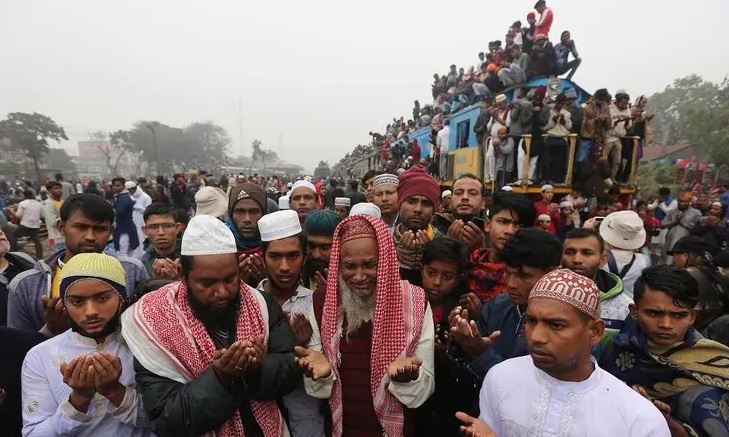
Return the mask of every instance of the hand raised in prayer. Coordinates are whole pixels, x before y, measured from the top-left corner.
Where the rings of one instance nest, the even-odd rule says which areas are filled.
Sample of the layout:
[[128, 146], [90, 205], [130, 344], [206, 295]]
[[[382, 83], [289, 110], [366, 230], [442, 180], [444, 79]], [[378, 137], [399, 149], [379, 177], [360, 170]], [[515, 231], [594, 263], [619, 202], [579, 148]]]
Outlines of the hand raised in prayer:
[[169, 279], [174, 280], [179, 279], [178, 266], [176, 261], [173, 261], [167, 258], [155, 260], [152, 266], [152, 277], [157, 278]]
[[48, 330], [54, 335], [59, 334], [67, 330], [71, 327], [69, 318], [64, 306], [64, 302], [58, 297], [51, 298], [50, 296], [45, 295], [41, 297], [44, 310], [44, 314]]
[[400, 241], [403, 247], [411, 249], [424, 246], [429, 240], [426, 232], [422, 230], [415, 231], [409, 230], [402, 234]]
[[95, 379], [95, 370], [93, 366], [93, 360], [90, 355], [82, 355], [73, 359], [68, 363], [63, 362], [60, 366], [60, 371], [63, 377], [63, 382], [79, 395], [90, 398], [96, 392]]
[[295, 359], [295, 363], [304, 371], [305, 376], [315, 381], [321, 378], [326, 378], [330, 376], [332, 371], [331, 365], [326, 357], [320, 352], [315, 351], [298, 346], [295, 346], [294, 350], [297, 356]]
[[317, 288], [322, 286], [326, 287], [327, 283], [328, 271], [328, 269], [324, 269], [323, 273], [318, 271], [315, 272], [314, 276], [317, 286]]
[[388, 374], [391, 380], [400, 383], [408, 383], [417, 379], [419, 375], [419, 369], [423, 362], [422, 358], [414, 357], [401, 357], [396, 359], [393, 363], [391, 363], [388, 369]]
[[97, 392], [103, 396], [107, 397], [106, 393], [120, 386], [119, 381], [122, 371], [122, 366], [119, 357], [105, 352], [98, 352], [90, 355], [94, 369], [94, 382]]
[[265, 356], [267, 351], [267, 347], [265, 341], [265, 336], [261, 334], [250, 342], [250, 346], [253, 350], [253, 352], [248, 363], [248, 366], [246, 370], [254, 369], [260, 366]]
[[475, 320], [480, 313], [482, 307], [482, 303], [480, 299], [475, 293], [471, 292], [460, 296], [458, 304], [468, 311], [468, 318]]
[[470, 250], [473, 251], [480, 248], [484, 245], [484, 236], [482, 231], [474, 222], [469, 222], [463, 226], [461, 240], [468, 244]]
[[451, 324], [451, 336], [467, 355], [473, 359], [481, 355], [485, 349], [493, 344], [500, 335], [500, 331], [495, 331], [487, 337], [482, 337], [478, 329], [475, 321], [464, 318], [460, 315], [456, 315]]
[[447, 234], [448, 236], [457, 240], [462, 240], [462, 235], [464, 224], [463, 220], [459, 219], [453, 222], [448, 229]]
[[297, 345], [304, 347], [307, 345], [313, 333], [313, 330], [311, 325], [307, 318], [302, 314], [298, 313], [288, 314], [288, 319], [289, 325], [297, 341]]
[[464, 424], [460, 426], [460, 433], [467, 437], [497, 437], [496, 435], [486, 423], [478, 419], [461, 412], [456, 413], [456, 418]]
[[263, 280], [267, 275], [267, 270], [260, 254], [252, 254], [250, 255], [241, 255], [239, 258], [239, 265], [241, 272], [241, 276], [248, 284], [254, 283], [256, 284]]
[[228, 385], [232, 381], [241, 378], [245, 372], [250, 356], [255, 353], [252, 347], [245, 347], [239, 340], [228, 348], [224, 348], [215, 352], [213, 359], [212, 365], [222, 379], [223, 378], [224, 385]]
[[435, 327], [435, 349], [437, 353], [441, 356], [445, 356], [447, 348], [448, 342], [450, 341], [450, 337], [448, 328], [445, 328], [438, 324]]

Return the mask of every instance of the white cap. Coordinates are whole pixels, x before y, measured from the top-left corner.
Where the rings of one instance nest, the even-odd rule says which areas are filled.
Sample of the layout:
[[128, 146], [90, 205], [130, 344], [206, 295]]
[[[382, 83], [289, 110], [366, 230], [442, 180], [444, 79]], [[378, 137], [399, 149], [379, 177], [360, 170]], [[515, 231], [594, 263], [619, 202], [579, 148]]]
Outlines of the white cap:
[[444, 190], [441, 195], [441, 199], [443, 199], [447, 196], [453, 195], [451, 190]]
[[278, 200], [278, 205], [280, 210], [285, 210], [290, 208], [289, 201], [290, 200], [289, 196], [281, 196]]
[[288, 182], [286, 186], [289, 188], [291, 188], [293, 184], [292, 182]]
[[599, 232], [605, 242], [617, 249], [630, 250], [635, 250], [641, 247], [645, 244], [646, 236], [643, 221], [635, 211], [626, 210], [611, 213], [604, 219], [600, 225]]
[[542, 192], [547, 191], [553, 191], [554, 189], [554, 187], [553, 186], [549, 184], [546, 184], [542, 186], [540, 191]]
[[292, 192], [297, 189], [303, 187], [309, 189], [313, 192], [316, 193], [316, 189], [314, 185], [308, 181], [304, 180], [300, 180], [295, 182], [292, 186], [291, 191]]
[[381, 174], [376, 176], [373, 180], [373, 188], [383, 185], [390, 185], [399, 186], [399, 180], [397, 176], [392, 174]]
[[282, 239], [300, 234], [302, 229], [297, 212], [292, 210], [284, 210], [267, 214], [261, 217], [258, 222], [258, 228], [263, 242], [268, 242]]
[[506, 185], [501, 188], [501, 191], [505, 191], [509, 192], [513, 191], [513, 187], [508, 185]]
[[560, 208], [571, 208], [573, 207], [573, 203], [572, 202], [568, 200], [563, 200], [559, 205]]
[[132, 181], [126, 181], [124, 186], [125, 188], [125, 189], [129, 190], [129, 189], [137, 187], [137, 186], [136, 182]]
[[228, 210], [228, 199], [222, 189], [215, 187], [206, 187], [201, 188], [196, 192], [194, 197], [196, 205], [196, 215], [209, 215], [215, 217], [222, 217]]
[[377, 218], [381, 218], [381, 211], [379, 207], [372, 203], [363, 202], [355, 204], [350, 211], [349, 216], [353, 216], [360, 215], [369, 216]]
[[551, 222], [551, 219], [549, 215], [545, 214], [540, 214], [537, 219], [537, 221], [542, 221]]
[[341, 206], [350, 207], [351, 203], [351, 202], [350, 198], [346, 197], [336, 197], [335, 200], [335, 206]]
[[181, 255], [212, 255], [233, 253], [237, 253], [237, 249], [235, 239], [230, 229], [219, 219], [210, 215], [195, 215], [189, 222], [182, 238], [181, 247]]

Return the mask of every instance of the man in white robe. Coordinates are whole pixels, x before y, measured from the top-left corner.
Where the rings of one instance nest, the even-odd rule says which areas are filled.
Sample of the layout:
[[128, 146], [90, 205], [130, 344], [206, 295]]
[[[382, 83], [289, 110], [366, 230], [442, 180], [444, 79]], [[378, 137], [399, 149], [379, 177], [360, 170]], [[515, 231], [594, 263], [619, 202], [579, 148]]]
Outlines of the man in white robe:
[[125, 187], [129, 192], [131, 197], [134, 201], [133, 212], [133, 221], [139, 237], [140, 247], [134, 252], [139, 256], [135, 257], [140, 259], [143, 254], [143, 246], [142, 242], [147, 238], [142, 229], [145, 224], [143, 216], [145, 210], [152, 202], [151, 197], [142, 190], [138, 188], [136, 182], [132, 181], [125, 182]]
[[132, 353], [122, 340], [119, 331], [119, 321], [126, 293], [125, 271], [118, 260], [105, 254], [83, 253], [75, 256], [64, 265], [60, 280], [60, 293], [71, 322], [72, 328], [34, 347], [27, 354], [22, 367], [22, 394], [23, 436], [147, 436], [151, 434], [142, 404], [141, 393], [136, 392]]
[[[550, 272], [537, 282], [531, 292], [525, 318], [525, 331], [530, 355], [507, 360], [493, 367], [486, 377], [480, 393], [480, 421], [489, 426], [497, 436], [571, 436], [614, 437], [667, 437], [671, 435], [665, 418], [656, 407], [625, 384], [599, 367], [591, 356], [591, 350], [602, 338], [605, 324], [600, 318], [600, 292], [592, 280], [565, 269]], [[458, 415], [467, 428], [473, 429], [477, 423], [465, 415]]]

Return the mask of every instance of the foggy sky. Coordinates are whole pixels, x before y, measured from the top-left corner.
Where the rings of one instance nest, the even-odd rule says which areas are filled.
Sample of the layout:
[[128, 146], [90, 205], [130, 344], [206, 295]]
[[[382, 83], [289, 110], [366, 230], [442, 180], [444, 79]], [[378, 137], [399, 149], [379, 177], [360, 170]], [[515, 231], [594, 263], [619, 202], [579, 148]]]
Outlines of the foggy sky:
[[[37, 111], [49, 116], [65, 128], [71, 140], [63, 146], [75, 152], [77, 139], [86, 139], [89, 131], [126, 129], [142, 118], [180, 127], [195, 121], [210, 120], [225, 127], [233, 140], [233, 154], [250, 153], [250, 142], [256, 137], [287, 160], [311, 170], [321, 158], [333, 164], [358, 143], [367, 143], [369, 131], [381, 131], [394, 116], [410, 118], [413, 99], [431, 103], [430, 87], [433, 72], [444, 74], [451, 63], [467, 68], [477, 63], [477, 52], [486, 50], [489, 41], [503, 38], [509, 25], [519, 18], [523, 23], [535, 0], [457, 2], [422, 0], [199, 1], [159, 0], [114, 2], [98, 0], [40, 1], [6, 0], [0, 1], [0, 114]], [[695, 73], [716, 82], [729, 73], [727, 18], [729, 1], [554, 0], [549, 3], [556, 15], [549, 39], [556, 43], [562, 30], [570, 30], [584, 62], [573, 79], [589, 92], [601, 87], [626, 90], [633, 96], [661, 91], [676, 78]], [[239, 100], [242, 108], [243, 132], [239, 127]]]

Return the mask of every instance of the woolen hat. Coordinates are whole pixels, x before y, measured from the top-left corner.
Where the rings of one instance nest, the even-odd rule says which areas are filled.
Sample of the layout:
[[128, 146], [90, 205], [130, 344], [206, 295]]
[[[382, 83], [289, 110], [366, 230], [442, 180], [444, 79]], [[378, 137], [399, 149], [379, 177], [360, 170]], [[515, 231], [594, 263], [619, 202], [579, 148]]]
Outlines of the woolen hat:
[[571, 306], [594, 319], [600, 319], [600, 291], [595, 283], [590, 279], [574, 272], [568, 269], [558, 269], [550, 272], [544, 276], [535, 284], [530, 293], [528, 300], [530, 301], [535, 298], [543, 298], [561, 301]]
[[626, 210], [614, 212], [605, 217], [600, 225], [599, 232], [605, 242], [618, 249], [629, 250], [635, 250], [641, 247], [645, 244], [646, 234], [642, 220], [635, 211]]
[[264, 216], [258, 221], [258, 227], [262, 242], [268, 242], [278, 240], [298, 235], [302, 232], [302, 229], [297, 212], [292, 210], [275, 211]]
[[255, 201], [259, 206], [263, 214], [267, 213], [268, 207], [267, 196], [265, 191], [258, 185], [250, 183], [241, 183], [231, 189], [228, 205], [228, 209], [231, 214], [237, 202], [243, 199], [249, 198]]
[[195, 193], [196, 215], [210, 215], [214, 217], [222, 217], [228, 210], [228, 204], [226, 195], [220, 188], [207, 186], [201, 188]]
[[181, 255], [188, 255], [192, 256], [201, 255], [211, 255], [237, 253], [235, 237], [225, 223], [217, 218], [209, 215], [199, 215], [191, 218], [182, 237], [181, 248]]
[[60, 275], [60, 285], [59, 289], [61, 298], [64, 299], [67, 290], [70, 285], [79, 280], [88, 279], [94, 279], [106, 283], [119, 293], [122, 300], [126, 300], [126, 276], [125, 271], [119, 260], [109, 255], [98, 253], [82, 253], [74, 256], [63, 266]]
[[308, 213], [304, 222], [304, 228], [307, 234], [310, 235], [333, 237], [335, 229], [342, 219], [338, 214], [330, 210], [313, 210]]
[[410, 169], [402, 173], [399, 177], [400, 182], [398, 186], [398, 207], [407, 200], [412, 197], [418, 195], [426, 197], [433, 205], [437, 205], [440, 197], [440, 187], [433, 177], [428, 174], [423, 166], [419, 165], [415, 165]]

